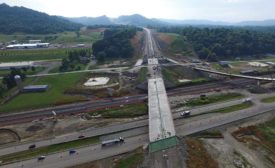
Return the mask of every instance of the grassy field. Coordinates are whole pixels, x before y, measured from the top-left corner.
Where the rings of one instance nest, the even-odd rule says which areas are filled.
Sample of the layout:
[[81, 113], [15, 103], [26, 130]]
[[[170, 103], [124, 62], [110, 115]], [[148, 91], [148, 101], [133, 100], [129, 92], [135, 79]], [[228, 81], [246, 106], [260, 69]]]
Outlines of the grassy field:
[[144, 82], [146, 80], [147, 76], [147, 71], [148, 73], [147, 67], [142, 67], [144, 68], [141, 68], [138, 74], [137, 81], [139, 84]]
[[[184, 68], [179, 66], [175, 66], [173, 67], [162, 67], [162, 74], [165, 81], [167, 81], [175, 86], [186, 86], [200, 84], [204, 83], [209, 82], [209, 79], [203, 78], [205, 77], [195, 71], [191, 70], [193, 69]], [[182, 83], [183, 82], [179, 82], [180, 79], [188, 79], [191, 81]]]
[[140, 116], [145, 115], [148, 113], [147, 105], [144, 103], [139, 103], [141, 104], [136, 104], [126, 105], [122, 107], [108, 109], [106, 110], [101, 110], [89, 113], [92, 115], [102, 114], [102, 117], [109, 118], [127, 118]]
[[208, 130], [210, 131], [205, 131], [194, 135], [194, 137], [199, 138], [223, 138], [223, 137], [222, 133], [218, 130]]
[[37, 39], [39, 39], [43, 41], [43, 42], [56, 43], [64, 43], [62, 44], [71, 43], [88, 43], [93, 42], [97, 40], [102, 38], [102, 34], [99, 32], [94, 31], [94, 32], [81, 31], [79, 32], [65, 32], [54, 34], [39, 35], [29, 34], [14, 34], [10, 35], [0, 34], [0, 42], [8, 42], [14, 40], [16, 40], [20, 42], [28, 42], [28, 40]]
[[43, 49], [39, 50], [8, 50], [0, 51], [0, 62], [11, 62], [30, 61], [45, 60], [62, 59], [66, 57], [67, 57], [67, 52], [73, 49]]
[[175, 36], [174, 41], [171, 43], [170, 50], [175, 53], [185, 52], [189, 52], [188, 51], [189, 46], [185, 38], [181, 36]]
[[272, 119], [272, 120], [266, 123], [262, 124], [261, 123], [258, 127], [262, 132], [264, 134], [264, 138], [273, 145], [273, 149], [275, 150], [275, 118]]
[[97, 137], [90, 137], [92, 138], [87, 138], [73, 141], [69, 142], [62, 143], [48, 146], [44, 147], [37, 148], [32, 150], [28, 150], [12, 154], [1, 156], [0, 155], [0, 159], [3, 163], [7, 163], [20, 160], [28, 159], [36, 157], [43, 155], [47, 155], [48, 154], [62, 151], [83, 146], [94, 144], [99, 142], [99, 138]]
[[239, 99], [245, 97], [242, 94], [238, 93], [222, 93], [222, 94], [206, 96], [207, 97], [201, 98], [192, 99], [188, 101], [187, 101], [185, 105], [190, 106], [196, 106], [205, 105], [213, 103], [217, 103], [219, 102], [226, 101], [234, 99]]
[[51, 76], [43, 77], [34, 83], [35, 84], [45, 84], [49, 85], [49, 89], [45, 92], [39, 93], [23, 93], [17, 96], [10, 101], [6, 103], [0, 107], [0, 112], [6, 112], [23, 110], [36, 108], [56, 105], [60, 104], [64, 104], [74, 102], [86, 100], [86, 98], [81, 96], [74, 96], [64, 95], [64, 91], [69, 88], [73, 86], [82, 78], [85, 73], [75, 73], [73, 74], [66, 74], [54, 76]]
[[271, 103], [275, 102], [275, 96], [271, 97], [270, 97], [262, 99], [261, 102], [266, 103]]
[[116, 164], [114, 168], [133, 168], [138, 166], [143, 160], [143, 154], [141, 153], [137, 153], [133, 154], [125, 158], [119, 160], [117, 164]]

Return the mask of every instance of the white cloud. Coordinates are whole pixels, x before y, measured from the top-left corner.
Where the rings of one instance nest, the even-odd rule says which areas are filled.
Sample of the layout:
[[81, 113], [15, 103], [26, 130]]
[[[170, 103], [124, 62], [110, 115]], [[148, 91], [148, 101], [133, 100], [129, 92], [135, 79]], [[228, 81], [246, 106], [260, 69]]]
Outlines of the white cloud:
[[226, 0], [226, 2], [231, 3], [237, 3], [241, 1], [239, 0]]

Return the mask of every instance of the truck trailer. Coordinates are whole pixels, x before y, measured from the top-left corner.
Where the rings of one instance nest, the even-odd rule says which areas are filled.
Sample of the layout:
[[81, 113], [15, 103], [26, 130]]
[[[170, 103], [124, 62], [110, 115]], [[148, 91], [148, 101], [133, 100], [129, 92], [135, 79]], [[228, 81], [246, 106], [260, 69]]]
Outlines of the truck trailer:
[[120, 144], [124, 142], [124, 139], [121, 137], [118, 138], [110, 140], [102, 141], [101, 143], [102, 147], [107, 146], [118, 144]]

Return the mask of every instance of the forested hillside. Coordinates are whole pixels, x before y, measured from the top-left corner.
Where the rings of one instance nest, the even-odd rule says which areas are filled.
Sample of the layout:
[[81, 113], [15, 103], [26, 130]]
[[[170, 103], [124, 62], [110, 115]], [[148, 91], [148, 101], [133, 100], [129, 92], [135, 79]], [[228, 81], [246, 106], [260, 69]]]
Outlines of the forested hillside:
[[193, 48], [198, 55], [202, 59], [206, 59], [206, 58], [210, 61], [214, 61], [222, 59], [229, 59], [237, 57], [254, 56], [252, 55], [271, 53], [275, 53], [275, 28], [248, 28], [226, 27], [211, 28], [181, 27], [173, 28], [160, 28], [159, 31], [164, 32], [177, 33], [181, 35], [186, 37], [188, 41], [192, 44]]
[[50, 16], [46, 14], [22, 7], [11, 7], [5, 4], [1, 4], [0, 7], [0, 33], [9, 34], [15, 33], [18, 32], [22, 33], [39, 34], [44, 34], [61, 32], [66, 31], [73, 31], [78, 30], [82, 26], [79, 24], [73, 23], [64, 19], [54, 16]]
[[132, 56], [133, 56], [134, 49], [131, 44], [130, 39], [134, 37], [137, 31], [137, 28], [133, 27], [126, 27], [124, 28], [116, 28], [106, 29], [104, 33], [104, 38], [101, 40], [94, 43], [93, 48], [93, 53], [96, 57], [99, 62], [104, 62], [106, 58], [128, 58]]

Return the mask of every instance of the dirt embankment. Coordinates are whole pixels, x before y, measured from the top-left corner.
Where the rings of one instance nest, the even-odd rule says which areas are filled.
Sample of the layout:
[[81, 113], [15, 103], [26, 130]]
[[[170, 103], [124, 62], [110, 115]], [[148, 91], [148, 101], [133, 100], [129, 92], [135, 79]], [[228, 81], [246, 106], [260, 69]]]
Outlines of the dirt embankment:
[[200, 140], [188, 138], [187, 140], [186, 138], [187, 149], [188, 155], [186, 161], [187, 168], [217, 168], [219, 167], [217, 161], [215, 161], [207, 151]]
[[255, 126], [241, 127], [232, 133], [232, 134], [236, 140], [246, 145], [250, 149], [256, 153], [259, 154], [262, 159], [267, 167], [274, 167], [275, 165], [275, 119], [272, 120], [266, 123]]

